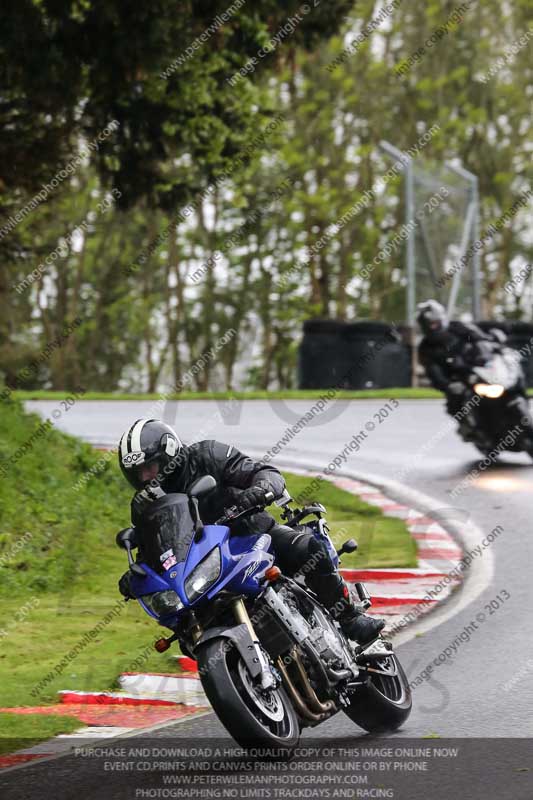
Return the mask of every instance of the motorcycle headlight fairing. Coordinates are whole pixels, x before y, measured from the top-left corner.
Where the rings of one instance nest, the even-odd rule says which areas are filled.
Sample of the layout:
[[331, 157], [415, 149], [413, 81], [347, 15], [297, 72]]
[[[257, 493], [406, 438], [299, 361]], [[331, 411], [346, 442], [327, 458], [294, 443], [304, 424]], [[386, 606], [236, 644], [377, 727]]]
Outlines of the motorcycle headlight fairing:
[[504, 392], [504, 387], [498, 384], [490, 384], [478, 383], [474, 385], [474, 390], [479, 396], [488, 398], [492, 399], [496, 399], [502, 396]]
[[184, 607], [177, 593], [172, 590], [166, 590], [141, 596], [140, 598], [145, 605], [154, 613], [158, 616], [164, 616], [178, 611]]
[[221, 557], [219, 548], [215, 547], [195, 568], [185, 581], [185, 591], [188, 598], [191, 602], [198, 598], [208, 588], [218, 579], [221, 569]]

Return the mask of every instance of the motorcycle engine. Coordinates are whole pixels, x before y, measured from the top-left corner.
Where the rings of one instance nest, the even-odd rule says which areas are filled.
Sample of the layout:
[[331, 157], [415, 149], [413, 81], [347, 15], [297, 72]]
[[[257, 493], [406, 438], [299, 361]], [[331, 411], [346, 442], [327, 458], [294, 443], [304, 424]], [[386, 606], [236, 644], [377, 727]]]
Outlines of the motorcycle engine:
[[292, 592], [282, 588], [279, 595], [290, 610], [293, 621], [297, 622], [304, 636], [309, 639], [321, 659], [330, 666], [339, 666], [346, 667], [351, 660], [344, 647], [343, 641], [326, 614], [316, 607], [303, 611], [298, 600]]
[[344, 656], [342, 648], [337, 637], [329, 630], [314, 629], [319, 635], [311, 637], [312, 642], [322, 659], [328, 664], [333, 662], [344, 661]]
[[314, 609], [311, 633], [310, 638], [315, 648], [323, 660], [330, 665], [337, 664], [345, 665], [346, 661], [346, 657], [343, 645], [339, 636], [325, 615], [316, 609]]

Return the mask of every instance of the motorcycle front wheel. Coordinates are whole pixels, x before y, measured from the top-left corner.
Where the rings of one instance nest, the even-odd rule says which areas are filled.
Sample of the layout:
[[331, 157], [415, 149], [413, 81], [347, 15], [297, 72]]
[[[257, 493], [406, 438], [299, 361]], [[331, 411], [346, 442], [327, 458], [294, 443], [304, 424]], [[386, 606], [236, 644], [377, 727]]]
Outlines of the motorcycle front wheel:
[[349, 708], [343, 710], [351, 720], [365, 730], [371, 733], [390, 732], [399, 729], [410, 715], [412, 706], [411, 690], [403, 668], [395, 655], [392, 654], [372, 663], [372, 671], [368, 672], [369, 679], [367, 685], [361, 688], [354, 694]]
[[237, 743], [245, 749], [254, 748], [265, 749], [267, 757], [289, 757], [300, 739], [300, 726], [297, 716], [282, 686], [267, 692], [261, 691], [252, 679], [235, 645], [228, 648], [226, 640], [221, 638], [208, 641], [196, 654], [203, 688], [219, 720]]

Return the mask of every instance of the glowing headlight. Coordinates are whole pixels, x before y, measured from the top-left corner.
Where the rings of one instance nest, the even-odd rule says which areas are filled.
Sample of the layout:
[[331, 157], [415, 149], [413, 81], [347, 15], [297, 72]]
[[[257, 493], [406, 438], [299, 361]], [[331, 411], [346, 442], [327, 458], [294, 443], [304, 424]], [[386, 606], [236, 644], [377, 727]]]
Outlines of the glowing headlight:
[[191, 602], [196, 599], [217, 580], [220, 574], [221, 566], [221, 559], [219, 547], [215, 547], [197, 566], [185, 581], [185, 589], [187, 596]]
[[162, 616], [177, 612], [184, 607], [177, 593], [171, 589], [163, 591], [141, 596], [142, 602], [154, 613], [158, 616]]
[[500, 385], [496, 384], [487, 384], [479, 383], [474, 385], [474, 390], [479, 396], [494, 399], [501, 397], [504, 392], [504, 387]]

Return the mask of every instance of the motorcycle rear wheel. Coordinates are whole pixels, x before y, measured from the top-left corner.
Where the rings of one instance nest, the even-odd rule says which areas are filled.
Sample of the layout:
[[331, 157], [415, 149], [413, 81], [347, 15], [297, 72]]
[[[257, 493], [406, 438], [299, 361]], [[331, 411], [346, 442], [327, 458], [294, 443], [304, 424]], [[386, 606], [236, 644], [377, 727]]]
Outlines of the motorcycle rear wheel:
[[254, 748], [266, 749], [268, 757], [289, 757], [299, 742], [300, 726], [296, 713], [282, 686], [265, 694], [256, 688], [236, 647], [227, 647], [226, 639], [209, 640], [196, 654], [203, 688], [219, 720], [237, 743], [245, 749]]
[[391, 672], [390, 676], [369, 672], [369, 683], [354, 694], [350, 707], [344, 709], [344, 713], [354, 722], [369, 733], [391, 732], [400, 728], [410, 715], [412, 706], [411, 690], [403, 668], [395, 655], [392, 654], [379, 661], [372, 662], [375, 668]]

